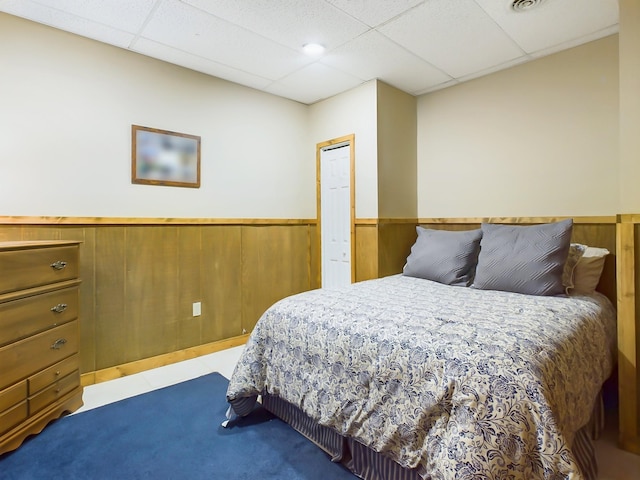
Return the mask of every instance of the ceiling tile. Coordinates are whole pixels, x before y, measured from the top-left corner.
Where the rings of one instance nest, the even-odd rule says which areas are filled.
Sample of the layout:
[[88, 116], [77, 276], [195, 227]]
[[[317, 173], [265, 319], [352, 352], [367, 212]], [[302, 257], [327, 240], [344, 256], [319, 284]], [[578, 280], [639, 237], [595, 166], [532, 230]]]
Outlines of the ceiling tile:
[[449, 81], [451, 77], [422, 60], [377, 32], [372, 30], [328, 54], [319, 61], [324, 64], [328, 65], [366, 81], [374, 78], [378, 78], [394, 86], [407, 92], [412, 93]]
[[206, 58], [239, 70], [246, 71], [258, 76], [276, 80], [313, 61], [304, 55], [193, 7], [175, 0], [165, 0], [143, 30], [142, 37]]
[[323, 0], [240, 0], [220, 0], [213, 2], [209, 0], [183, 0], [188, 3], [229, 22], [240, 26], [288, 47], [298, 50], [306, 43], [320, 43], [328, 49], [332, 49], [361, 34], [368, 30], [367, 26]]
[[536, 7], [527, 10], [516, 12], [511, 9], [508, 2], [497, 2], [493, 0], [475, 0], [484, 9], [525, 52], [530, 53], [544, 49], [582, 37], [595, 31], [604, 29], [618, 23], [618, 0], [547, 0]]
[[378, 0], [362, 0], [358, 1], [348, 0], [327, 0], [327, 1], [371, 27], [375, 27], [424, 2], [424, 0], [387, 0], [383, 2]]
[[310, 104], [335, 95], [335, 92], [343, 92], [362, 84], [362, 80], [319, 63], [314, 63], [298, 71], [267, 87], [266, 91], [278, 95], [290, 98], [306, 104]]
[[118, 29], [73, 15], [66, 12], [40, 5], [29, 0], [5, 0], [0, 5], [4, 12], [47, 25], [72, 33], [123, 48], [126, 48], [133, 39], [134, 35]]
[[268, 85], [272, 83], [272, 80], [267, 79], [194, 55], [142, 38], [137, 40], [132, 51], [200, 72], [256, 89], [263, 89]]
[[[510, 11], [510, 0], [134, 0], [0, 0], [0, 11], [8, 13], [234, 82], [307, 103], [338, 94], [363, 82], [378, 78], [411, 94], [418, 95], [443, 88], [618, 32], [618, 0], [545, 0], [539, 8], [520, 13]], [[328, 46], [328, 52], [322, 57], [308, 57], [301, 52], [301, 45], [315, 40]]]
[[520, 56], [524, 53], [485, 12], [472, 0], [430, 0], [380, 28], [379, 31], [454, 78], [498, 65]]
[[99, 24], [134, 34], [138, 32], [151, 12], [157, 0], [138, 0], [134, 1], [126, 0], [111, 0], [107, 1], [97, 0], [37, 0], [33, 2], [59, 12], [65, 12]]

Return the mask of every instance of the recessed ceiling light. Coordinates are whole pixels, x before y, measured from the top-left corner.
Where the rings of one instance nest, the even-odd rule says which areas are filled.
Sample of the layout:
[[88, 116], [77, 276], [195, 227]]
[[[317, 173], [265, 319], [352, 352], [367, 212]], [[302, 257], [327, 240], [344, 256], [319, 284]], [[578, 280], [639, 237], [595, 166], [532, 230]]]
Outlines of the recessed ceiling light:
[[321, 55], [325, 51], [325, 47], [322, 45], [315, 43], [309, 43], [304, 45], [303, 44], [303, 49], [304, 53], [308, 55], [313, 56]]

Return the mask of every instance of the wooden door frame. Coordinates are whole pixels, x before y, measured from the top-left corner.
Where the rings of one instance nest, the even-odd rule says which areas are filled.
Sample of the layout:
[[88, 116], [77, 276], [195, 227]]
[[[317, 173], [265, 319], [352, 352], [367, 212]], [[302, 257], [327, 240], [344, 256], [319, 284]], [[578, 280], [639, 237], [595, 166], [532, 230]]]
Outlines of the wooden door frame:
[[355, 134], [352, 134], [340, 137], [316, 144], [316, 178], [317, 222], [317, 238], [319, 249], [318, 285], [322, 285], [322, 234], [321, 211], [321, 154], [323, 148], [348, 142], [350, 150], [350, 249], [350, 260], [351, 282], [355, 282]]

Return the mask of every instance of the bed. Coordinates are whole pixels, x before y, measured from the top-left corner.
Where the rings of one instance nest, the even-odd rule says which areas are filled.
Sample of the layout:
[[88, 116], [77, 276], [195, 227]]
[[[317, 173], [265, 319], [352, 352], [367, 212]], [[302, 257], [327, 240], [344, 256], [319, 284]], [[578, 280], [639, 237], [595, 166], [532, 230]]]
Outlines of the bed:
[[[255, 326], [229, 383], [227, 398], [235, 415], [249, 415], [258, 397], [268, 409], [297, 429], [360, 477], [368, 480], [481, 478], [485, 479], [596, 478], [596, 468], [590, 436], [600, 405], [600, 390], [613, 369], [616, 328], [615, 312], [610, 301], [594, 289], [602, 267], [589, 265], [587, 246], [570, 243], [572, 221], [531, 227], [485, 226], [472, 232], [438, 233], [418, 227], [418, 236], [402, 274], [361, 282], [337, 289], [318, 289], [285, 298], [268, 309]], [[584, 278], [573, 278], [581, 262], [590, 267], [590, 287], [575, 288]]]

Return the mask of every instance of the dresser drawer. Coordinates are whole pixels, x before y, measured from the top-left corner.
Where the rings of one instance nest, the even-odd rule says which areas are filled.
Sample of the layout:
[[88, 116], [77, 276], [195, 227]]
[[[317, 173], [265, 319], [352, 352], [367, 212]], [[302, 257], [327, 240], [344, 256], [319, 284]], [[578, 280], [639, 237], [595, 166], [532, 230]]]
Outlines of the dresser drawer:
[[76, 319], [78, 315], [78, 308], [79, 300], [77, 286], [11, 301], [0, 304], [0, 345], [4, 345], [47, 329]]
[[20, 402], [26, 400], [27, 396], [27, 383], [28, 382], [24, 381], [7, 388], [7, 389], [0, 391], [0, 413], [14, 406]]
[[13, 427], [24, 421], [28, 415], [28, 407], [26, 399], [25, 400], [12, 408], [3, 412], [0, 412], [0, 434], [4, 433]]
[[75, 354], [70, 357], [28, 378], [28, 391], [29, 395], [32, 395], [69, 374], [79, 369], [79, 358], [77, 354]]
[[74, 389], [80, 386], [80, 379], [79, 372], [78, 370], [62, 378], [43, 390], [29, 398], [29, 414], [33, 415], [47, 406], [53, 403]]
[[17, 342], [0, 348], [0, 388], [8, 386], [58, 362], [78, 352], [78, 320], [68, 323]]
[[4, 250], [0, 251], [0, 292], [2, 293], [24, 289], [71, 279], [78, 277], [79, 270], [78, 255], [79, 250], [78, 245], [69, 245], [65, 246], [42, 246], [35, 248], [26, 248], [14, 250]]

